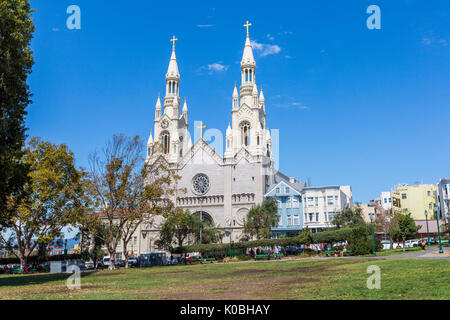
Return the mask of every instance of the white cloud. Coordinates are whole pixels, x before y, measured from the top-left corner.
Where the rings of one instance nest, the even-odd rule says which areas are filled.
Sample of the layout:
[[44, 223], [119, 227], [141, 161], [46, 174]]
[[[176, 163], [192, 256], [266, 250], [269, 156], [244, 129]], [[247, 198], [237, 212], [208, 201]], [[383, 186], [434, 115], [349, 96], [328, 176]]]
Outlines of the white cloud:
[[220, 61], [215, 63], [209, 64], [201, 67], [196, 71], [201, 72], [207, 69], [209, 74], [225, 72], [225, 71], [230, 67], [221, 63], [223, 62]]
[[228, 68], [228, 66], [222, 64], [218, 62], [219, 63], [208, 64], [208, 70], [218, 72], [222, 72], [227, 70]]
[[202, 28], [206, 28], [213, 27], [216, 25], [212, 24], [198, 24], [197, 27]]
[[260, 56], [264, 56], [278, 54], [281, 50], [281, 48], [277, 45], [265, 44], [259, 43], [253, 40], [252, 39], [251, 44], [252, 46]]
[[444, 47], [448, 46], [448, 41], [445, 39], [438, 39], [437, 37], [431, 36], [433, 37], [423, 37], [421, 41], [422, 45], [427, 46], [436, 44], [440, 45]]
[[288, 30], [286, 31], [282, 31], [277, 34], [279, 35], [292, 35], [293, 33], [293, 32]]
[[274, 41], [276, 39], [270, 34], [265, 35], [267, 36], [267, 37], [270, 41]]
[[52, 28], [52, 31], [55, 32], [59, 31], [61, 29], [57, 28]]
[[291, 96], [285, 95], [274, 95], [276, 96], [272, 96], [272, 99], [280, 102], [276, 102], [272, 104], [274, 106], [278, 108], [290, 109], [305, 110], [310, 110], [310, 108], [302, 102], [298, 101], [298, 100]]

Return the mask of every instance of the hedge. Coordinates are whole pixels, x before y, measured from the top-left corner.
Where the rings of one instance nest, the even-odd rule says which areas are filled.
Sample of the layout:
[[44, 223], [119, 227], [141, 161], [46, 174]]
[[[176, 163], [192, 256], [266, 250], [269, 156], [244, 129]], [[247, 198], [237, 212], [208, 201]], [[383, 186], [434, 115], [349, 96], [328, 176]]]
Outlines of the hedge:
[[[275, 245], [283, 247], [288, 246], [298, 246], [313, 243], [325, 243], [342, 242], [348, 240], [349, 242], [355, 239], [367, 236], [367, 227], [358, 227], [356, 228], [343, 228], [335, 230], [313, 233], [302, 233], [296, 237], [275, 239], [266, 239], [242, 242], [236, 242], [231, 244], [231, 249], [245, 249], [259, 247], [275, 246]], [[212, 253], [213, 252], [224, 252], [229, 249], [230, 245], [228, 244], [204, 244], [200, 245], [191, 245], [178, 247], [171, 250], [172, 253], [179, 254], [183, 254], [193, 252], [199, 252], [203, 255]]]
[[[42, 263], [52, 261], [60, 261], [64, 260], [64, 254], [60, 254], [62, 255], [55, 255], [43, 257], [40, 257], [36, 255], [29, 256], [27, 259], [27, 263], [29, 264], [38, 263]], [[9, 257], [7, 258], [0, 258], [0, 265], [13, 264], [20, 264], [20, 260], [16, 257]], [[67, 260], [81, 260], [81, 255], [79, 254], [67, 254]]]

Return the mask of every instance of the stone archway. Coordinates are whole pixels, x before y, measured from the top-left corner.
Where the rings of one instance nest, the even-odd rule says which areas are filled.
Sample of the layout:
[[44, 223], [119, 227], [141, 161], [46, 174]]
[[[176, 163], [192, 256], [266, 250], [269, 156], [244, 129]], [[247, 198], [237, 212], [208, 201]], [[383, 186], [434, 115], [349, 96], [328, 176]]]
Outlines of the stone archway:
[[214, 221], [211, 215], [208, 213], [204, 211], [196, 211], [193, 215], [200, 216], [200, 212], [201, 212], [202, 221], [208, 224], [209, 225], [214, 226]]

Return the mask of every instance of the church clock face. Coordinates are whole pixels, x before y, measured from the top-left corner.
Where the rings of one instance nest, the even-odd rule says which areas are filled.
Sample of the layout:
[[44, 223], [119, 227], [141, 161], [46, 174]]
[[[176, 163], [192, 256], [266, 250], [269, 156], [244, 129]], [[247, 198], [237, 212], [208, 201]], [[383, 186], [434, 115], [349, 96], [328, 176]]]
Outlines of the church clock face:
[[166, 129], [169, 125], [169, 123], [167, 119], [163, 119], [161, 123], [161, 127], [164, 129]]
[[203, 195], [204, 194], [209, 190], [210, 186], [210, 184], [209, 179], [207, 175], [200, 173], [202, 174], [199, 174], [195, 175], [192, 181], [192, 186], [195, 193]]

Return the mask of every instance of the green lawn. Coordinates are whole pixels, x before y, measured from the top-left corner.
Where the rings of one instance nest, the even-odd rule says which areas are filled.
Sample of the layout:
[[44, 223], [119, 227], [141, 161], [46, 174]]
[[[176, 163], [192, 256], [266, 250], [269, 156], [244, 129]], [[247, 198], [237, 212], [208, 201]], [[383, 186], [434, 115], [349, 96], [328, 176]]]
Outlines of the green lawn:
[[[156, 267], [141, 269], [123, 269], [112, 271], [103, 271], [84, 274], [81, 280], [81, 290], [69, 290], [66, 286], [67, 275], [32, 275], [0, 276], [0, 299], [416, 299], [450, 299], [450, 260], [406, 259], [382, 259], [378, 260], [358, 259], [338, 259], [306, 260], [308, 259], [274, 262], [240, 263]], [[368, 265], [378, 265], [381, 270], [381, 289], [368, 290], [365, 283], [370, 275], [366, 273]]]

